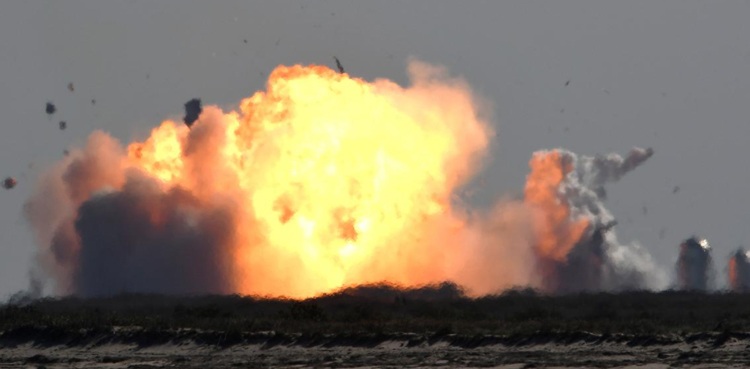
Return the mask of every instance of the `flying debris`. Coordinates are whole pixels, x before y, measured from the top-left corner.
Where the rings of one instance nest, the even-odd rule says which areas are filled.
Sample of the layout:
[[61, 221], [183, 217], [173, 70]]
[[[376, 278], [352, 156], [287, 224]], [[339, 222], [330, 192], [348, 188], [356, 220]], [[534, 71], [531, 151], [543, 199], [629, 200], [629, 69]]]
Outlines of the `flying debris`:
[[59, 129], [61, 130], [65, 130], [67, 128], [67, 124], [66, 121], [60, 121], [59, 124]]
[[95, 105], [96, 103], [96, 99], [92, 99], [91, 102], [92, 105]]
[[672, 194], [675, 194], [679, 192], [680, 190], [680, 186], [674, 186], [673, 191], [672, 189]]
[[185, 117], [183, 119], [185, 124], [190, 128], [193, 124], [199, 117], [202, 111], [201, 100], [196, 98], [190, 100], [184, 104], [185, 113]]
[[67, 87], [68, 87], [68, 90], [72, 92], [74, 92], [75, 89], [73, 84], [74, 83], [70, 82]]
[[682, 290], [689, 290], [706, 291], [709, 287], [712, 275], [712, 270], [711, 247], [706, 239], [700, 239], [696, 237], [691, 237], [680, 244], [680, 254], [676, 265], [678, 282], [678, 287]]
[[345, 71], [340, 61], [337, 57], [334, 56], [334, 57], [336, 64], [337, 67], [340, 73], [345, 73]]
[[51, 115], [55, 113], [56, 111], [56, 107], [52, 102], [48, 102], [47, 101], [45, 110], [46, 114]]
[[11, 177], [8, 177], [3, 180], [3, 188], [5, 188], [7, 190], [14, 188], [17, 184], [17, 180]]
[[68, 156], [70, 154], [69, 150], [66, 149], [64, 150], [63, 151], [64, 156]]
[[572, 81], [568, 80], [567, 80], [565, 84], [566, 87], [569, 86], [570, 82]]

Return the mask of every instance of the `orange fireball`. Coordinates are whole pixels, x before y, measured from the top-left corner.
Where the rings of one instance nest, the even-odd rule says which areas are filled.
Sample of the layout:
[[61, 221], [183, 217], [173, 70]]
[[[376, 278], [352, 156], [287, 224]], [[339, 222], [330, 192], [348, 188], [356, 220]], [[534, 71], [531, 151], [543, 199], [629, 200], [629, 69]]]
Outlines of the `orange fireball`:
[[128, 146], [126, 165], [159, 180], [165, 190], [176, 187], [185, 188], [206, 204], [233, 202], [239, 210], [236, 241], [232, 248], [237, 293], [307, 297], [353, 284], [384, 281], [408, 285], [441, 281], [448, 278], [451, 249], [461, 246], [448, 243], [437, 246], [432, 242], [436, 234], [461, 229], [461, 223], [454, 218], [450, 200], [452, 193], [474, 173], [476, 162], [488, 143], [488, 128], [478, 115], [473, 98], [461, 81], [446, 81], [436, 69], [419, 64], [412, 70], [417, 77], [413, 87], [403, 88], [388, 81], [365, 82], [322, 66], [280, 66], [270, 75], [266, 92], [258, 92], [241, 102], [239, 112], [226, 112], [208, 106], [192, 128], [167, 120], [143, 142]]

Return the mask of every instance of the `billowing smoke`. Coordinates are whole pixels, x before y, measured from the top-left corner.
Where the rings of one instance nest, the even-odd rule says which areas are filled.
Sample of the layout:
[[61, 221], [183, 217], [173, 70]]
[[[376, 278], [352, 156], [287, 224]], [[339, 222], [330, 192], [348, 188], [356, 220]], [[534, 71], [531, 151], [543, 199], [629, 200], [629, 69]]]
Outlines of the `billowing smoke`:
[[728, 277], [731, 290], [737, 292], [745, 292], [750, 291], [750, 252], [740, 248], [730, 258], [728, 266]]
[[711, 252], [711, 248], [707, 240], [695, 237], [691, 237], [684, 241], [680, 245], [680, 253], [677, 261], [676, 268], [678, 288], [682, 290], [697, 291], [707, 291], [711, 286], [713, 275]]
[[493, 136], [482, 103], [463, 81], [448, 77], [442, 69], [414, 61], [409, 68], [413, 84], [404, 88], [386, 80], [368, 82], [319, 66], [279, 66], [269, 77], [268, 88], [242, 101], [235, 112], [205, 105], [190, 127], [166, 120], [144, 141], [123, 146], [104, 132], [93, 132], [84, 148], [74, 150], [43, 177], [26, 210], [40, 246], [39, 265], [55, 282], [55, 293], [95, 296], [127, 292], [186, 293], [224, 293], [308, 297], [350, 286], [384, 282], [405, 287], [453, 281], [475, 297], [514, 287], [530, 287], [559, 292], [659, 287], [662, 279], [645, 250], [635, 244], [620, 245], [613, 232], [614, 218], [603, 205], [605, 184], [616, 180], [652, 156], [652, 150], [634, 149], [628, 156], [580, 157], [563, 149], [534, 153], [523, 200], [502, 199], [487, 212], [473, 211], [454, 196], [477, 173]]
[[595, 157], [581, 156], [562, 149], [535, 152], [530, 164], [532, 171], [527, 180], [524, 200], [537, 211], [536, 229], [537, 241], [535, 247], [544, 291], [561, 292], [662, 288], [667, 278], [655, 265], [649, 253], [638, 244], [623, 244], [618, 241], [613, 228], [616, 223], [614, 217], [604, 205], [606, 197], [605, 184], [616, 181], [652, 156], [653, 149], [635, 148], [624, 158], [616, 154]]
[[205, 203], [189, 192], [179, 187], [163, 189], [157, 180], [137, 170], [121, 171], [122, 152], [117, 144], [104, 133], [93, 133], [84, 149], [76, 151], [44, 181], [41, 191], [27, 206], [28, 216], [37, 224], [38, 236], [47, 240], [49, 248], [40, 255], [42, 264], [53, 273], [58, 284], [58, 292], [79, 294], [87, 296], [125, 292], [186, 293], [230, 293], [234, 291], [230, 277], [233, 272], [231, 258], [224, 247], [234, 238], [232, 206]]

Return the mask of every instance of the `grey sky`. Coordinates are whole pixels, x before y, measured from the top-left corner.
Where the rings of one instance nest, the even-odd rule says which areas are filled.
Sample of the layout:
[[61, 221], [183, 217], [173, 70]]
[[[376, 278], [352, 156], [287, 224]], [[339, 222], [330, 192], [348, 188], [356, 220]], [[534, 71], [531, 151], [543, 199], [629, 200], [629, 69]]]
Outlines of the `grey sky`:
[[[654, 147], [656, 154], [649, 162], [609, 189], [609, 206], [619, 220], [620, 241], [639, 240], [665, 267], [672, 268], [679, 242], [695, 232], [708, 238], [716, 250], [714, 257], [722, 274], [730, 251], [750, 241], [749, 152], [746, 142], [750, 137], [750, 3], [743, 1], [438, 1], [134, 1], [15, 1], [0, 4], [0, 176], [17, 176], [19, 187], [0, 193], [0, 298], [27, 286], [27, 273], [35, 247], [21, 210], [40, 171], [60, 157], [66, 147], [81, 143], [93, 129], [104, 129], [123, 141], [142, 137], [165, 117], [182, 117], [182, 103], [193, 97], [228, 107], [262, 87], [265, 76], [277, 64], [324, 63], [333, 66], [334, 54], [351, 74], [366, 78], [385, 77], [404, 83], [407, 56], [447, 66], [453, 74], [465, 77], [475, 90], [494, 103], [499, 136], [492, 162], [483, 175], [493, 193], [521, 191], [531, 153], [539, 148], [563, 147], [585, 155], [615, 150], [624, 154], [634, 145]], [[51, 121], [44, 112], [44, 103], [50, 99], [59, 109]], [[59, 119], [69, 122], [66, 132], [56, 129]], [[75, 92], [67, 91], [68, 82], [74, 82]]]

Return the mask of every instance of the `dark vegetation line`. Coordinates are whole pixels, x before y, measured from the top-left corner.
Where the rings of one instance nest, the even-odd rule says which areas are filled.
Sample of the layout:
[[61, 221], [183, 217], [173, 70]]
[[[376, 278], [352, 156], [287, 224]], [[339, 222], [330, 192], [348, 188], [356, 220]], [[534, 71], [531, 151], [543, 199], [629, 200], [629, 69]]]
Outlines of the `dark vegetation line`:
[[91, 332], [99, 334], [113, 334], [119, 331], [161, 332], [162, 338], [175, 337], [176, 332], [212, 332], [220, 337], [265, 337], [269, 335], [352, 335], [359, 336], [413, 334], [432, 336], [458, 335], [463, 336], [531, 337], [547, 334], [568, 336], [572, 334], [613, 335], [670, 335], [684, 337], [703, 332], [731, 333], [750, 332], [750, 294], [710, 294], [687, 292], [631, 292], [614, 294], [600, 293], [553, 296], [541, 295], [529, 290], [510, 291], [501, 295], [474, 299], [466, 298], [455, 285], [444, 284], [437, 286], [406, 290], [380, 285], [351, 288], [327, 296], [301, 301], [233, 296], [177, 296], [126, 294], [103, 298], [80, 299], [72, 297], [9, 303], [0, 308], [0, 343], [36, 336], [70, 338], [70, 333]]

